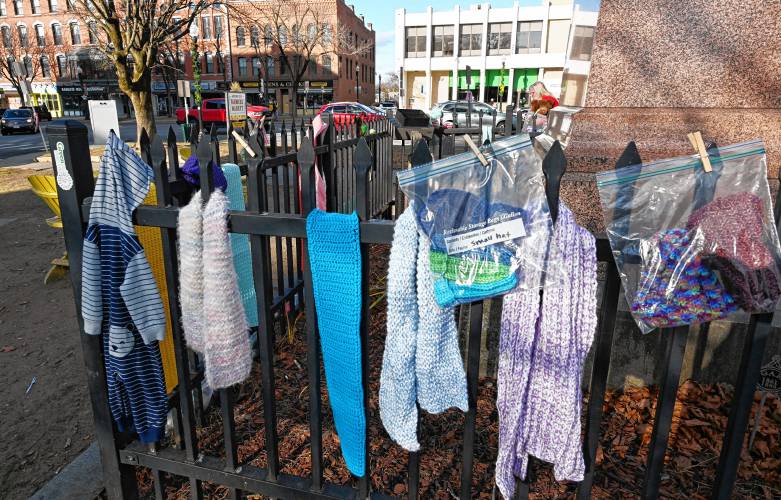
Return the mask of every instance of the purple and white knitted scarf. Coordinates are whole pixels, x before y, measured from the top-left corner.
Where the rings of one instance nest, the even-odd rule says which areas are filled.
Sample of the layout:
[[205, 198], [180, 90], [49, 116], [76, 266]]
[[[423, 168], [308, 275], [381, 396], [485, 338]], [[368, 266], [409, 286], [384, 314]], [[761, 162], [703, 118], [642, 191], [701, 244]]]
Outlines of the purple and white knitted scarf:
[[585, 359], [593, 340], [597, 319], [596, 293], [597, 289], [597, 268], [595, 239], [587, 230], [577, 225], [571, 211], [561, 203], [559, 216], [552, 236], [553, 246], [560, 254], [561, 266], [566, 272], [566, 281], [546, 284], [541, 305], [539, 289], [519, 290], [504, 296], [500, 336], [498, 385], [499, 447], [496, 468], [496, 484], [505, 498], [512, 498], [515, 490], [515, 476], [525, 479], [529, 455], [553, 463], [556, 480], [579, 481], [583, 479], [585, 467], [581, 447], [581, 377]]

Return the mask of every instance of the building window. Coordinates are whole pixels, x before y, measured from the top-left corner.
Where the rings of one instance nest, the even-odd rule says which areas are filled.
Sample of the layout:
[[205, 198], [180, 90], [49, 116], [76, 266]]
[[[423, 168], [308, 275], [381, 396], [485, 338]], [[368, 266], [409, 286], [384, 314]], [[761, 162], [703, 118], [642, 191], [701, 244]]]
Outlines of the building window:
[[55, 46], [62, 46], [63, 44], [62, 26], [58, 23], [52, 25], [53, 39]]
[[34, 28], [35, 30], [37, 46], [40, 47], [44, 47], [45, 45], [45, 35], [44, 26], [39, 24], [37, 24]]
[[570, 53], [570, 58], [574, 60], [589, 61], [591, 57], [593, 46], [594, 33], [595, 31], [594, 27], [584, 26], [575, 26], [573, 41]]
[[321, 59], [322, 67], [324, 76], [325, 75], [330, 75], [332, 70], [331, 61], [331, 57], [327, 55], [323, 55]]
[[310, 76], [313, 76], [317, 74], [317, 63], [314, 57], [309, 59], [308, 65], [308, 69]]
[[253, 57], [251, 63], [252, 61], [252, 68], [253, 76], [258, 77], [260, 77], [261, 63], [261, 61], [259, 57]]
[[213, 20], [214, 24], [214, 30], [215, 38], [220, 39], [222, 39], [223, 35], [223, 20], [222, 16], [214, 16]]
[[310, 43], [312, 43], [317, 37], [317, 28], [315, 24], [311, 23], [307, 25], [307, 36]]
[[225, 62], [224, 58], [225, 58], [224, 54], [222, 52], [218, 52], [216, 55], [216, 59], [217, 73], [225, 74]]
[[70, 24], [70, 30], [72, 42], [73, 45], [80, 45], [81, 41], [80, 26], [75, 22]]
[[257, 49], [259, 47], [260, 39], [260, 30], [258, 26], [252, 26], [250, 29], [250, 45], [255, 48]]
[[203, 39], [212, 39], [211, 28], [211, 22], [209, 16], [203, 16], [201, 20], [201, 35]]
[[541, 52], [542, 21], [533, 21], [529, 22], [519, 22], [518, 26], [516, 46], [516, 53], [522, 54], [531, 53], [537, 53]]
[[43, 78], [51, 78], [51, 68], [48, 56], [45, 55], [40, 57], [41, 70]]
[[65, 56], [64, 55], [60, 55], [58, 56], [57, 57], [57, 67], [58, 75], [61, 79], [62, 78], [66, 75], [67, 71], [67, 60]]
[[406, 58], [421, 58], [426, 56], [426, 27], [406, 27]]
[[245, 28], [241, 26], [239, 26], [236, 30], [236, 41], [237, 46], [242, 47], [246, 45], [246, 35]]
[[478, 56], [481, 54], [482, 46], [482, 25], [478, 24], [461, 25], [459, 50], [460, 56]]
[[3, 46], [6, 48], [11, 48], [11, 30], [9, 26], [1, 26], [0, 30], [2, 33], [2, 38]]
[[29, 47], [29, 41], [28, 36], [27, 29], [26, 25], [18, 25], [17, 27], [20, 45], [25, 48]]
[[275, 62], [273, 58], [269, 57], [267, 60], [266, 65], [267, 65], [266, 72], [267, 79], [274, 75], [275, 66]]
[[94, 21], [90, 21], [88, 24], [89, 43], [94, 45], [98, 43], [98, 32], [97, 23]]
[[329, 45], [332, 41], [332, 34], [331, 25], [327, 23], [325, 23], [321, 26], [322, 34], [322, 41], [324, 45]]
[[247, 66], [247, 58], [245, 57], [239, 57], [238, 60], [239, 75], [242, 76], [246, 76], [248, 75]]
[[279, 66], [279, 74], [281, 75], [285, 75], [286, 73], [288, 64], [286, 56], [282, 55], [281, 54], [279, 61], [280, 61]]
[[282, 25], [284, 26], [279, 26], [278, 31], [278, 41], [281, 46], [284, 47], [287, 45], [288, 41], [288, 32], [286, 26]]
[[273, 29], [271, 25], [266, 25], [265, 29], [264, 30], [264, 42], [266, 47], [271, 47], [273, 43], [274, 39], [273, 33], [274, 33]]
[[58, 0], [49, 0], [48, 3], [50, 12], [56, 12], [58, 8]]
[[453, 55], [454, 36], [454, 30], [453, 26], [433, 26], [432, 52], [432, 56], [436, 57], [451, 56]]
[[7, 16], [7, 9], [6, 5], [5, 0], [0, 0], [0, 17], [5, 16]]
[[13, 0], [14, 10], [15, 15], [23, 15], [24, 13], [23, 5], [22, 0]]
[[511, 53], [511, 33], [512, 23], [489, 23], [488, 48], [488, 55], [507, 55]]
[[26, 55], [23, 59], [23, 62], [25, 73], [29, 79], [34, 77], [34, 71], [31, 57], [27, 56]]
[[39, 14], [41, 13], [41, 9], [40, 0], [31, 0], [31, 6], [33, 15], [34, 14]]

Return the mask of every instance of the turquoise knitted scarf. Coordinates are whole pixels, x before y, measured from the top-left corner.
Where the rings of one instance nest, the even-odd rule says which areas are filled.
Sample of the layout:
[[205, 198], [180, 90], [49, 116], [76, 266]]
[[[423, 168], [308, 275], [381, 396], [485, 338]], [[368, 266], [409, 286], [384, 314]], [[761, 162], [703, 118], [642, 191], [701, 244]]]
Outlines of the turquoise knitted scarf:
[[329, 398], [343, 455], [348, 468], [355, 476], [365, 475], [366, 449], [366, 427], [362, 383], [360, 328], [362, 299], [361, 290], [361, 262], [359, 222], [355, 212], [351, 215], [328, 213], [316, 209], [307, 217], [307, 240], [315, 303]]

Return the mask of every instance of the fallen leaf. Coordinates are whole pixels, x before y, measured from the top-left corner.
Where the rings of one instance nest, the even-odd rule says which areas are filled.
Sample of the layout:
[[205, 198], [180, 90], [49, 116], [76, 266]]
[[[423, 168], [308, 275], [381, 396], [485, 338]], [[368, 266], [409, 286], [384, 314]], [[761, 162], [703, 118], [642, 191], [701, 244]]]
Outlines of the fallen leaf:
[[1, 352], [5, 353], [14, 351], [15, 349], [16, 351], [16, 347], [11, 345], [6, 345], [1, 348], [0, 351]]

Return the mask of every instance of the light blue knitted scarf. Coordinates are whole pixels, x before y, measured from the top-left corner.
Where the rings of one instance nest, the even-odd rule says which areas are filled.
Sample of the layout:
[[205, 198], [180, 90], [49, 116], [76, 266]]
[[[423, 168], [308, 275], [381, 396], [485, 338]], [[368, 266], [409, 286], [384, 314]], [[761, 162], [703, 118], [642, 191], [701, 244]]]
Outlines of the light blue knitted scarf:
[[[258, 320], [256, 298], [249, 241], [249, 236], [245, 234], [230, 233], [231, 244], [235, 269], [238, 276], [238, 282], [248, 326], [253, 327], [258, 326]], [[221, 167], [227, 180], [227, 194], [231, 211], [242, 211], [246, 210], [240, 168], [237, 164], [225, 163]]]
[[329, 398], [343, 455], [348, 468], [355, 476], [365, 475], [366, 449], [366, 427], [362, 381], [360, 328], [362, 304], [361, 285], [361, 262], [359, 222], [355, 212], [351, 215], [328, 213], [316, 209], [307, 217], [307, 240], [315, 303]]
[[409, 208], [396, 220], [388, 272], [387, 299], [387, 334], [380, 381], [379, 404], [382, 423], [392, 439], [409, 451], [417, 451], [420, 447], [417, 438], [418, 412], [416, 402], [429, 413], [440, 413], [453, 406], [468, 411], [466, 379], [458, 343], [458, 337], [453, 307], [441, 309], [436, 300], [429, 255], [431, 242], [419, 232], [413, 209]]

